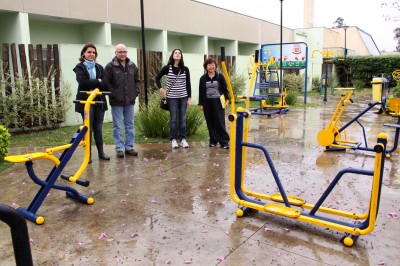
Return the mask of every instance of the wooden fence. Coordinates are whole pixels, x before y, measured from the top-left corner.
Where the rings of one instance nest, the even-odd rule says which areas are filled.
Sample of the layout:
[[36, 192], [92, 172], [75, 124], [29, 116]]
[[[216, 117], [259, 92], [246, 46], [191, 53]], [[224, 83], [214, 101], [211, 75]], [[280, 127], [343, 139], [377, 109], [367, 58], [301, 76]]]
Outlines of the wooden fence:
[[[1, 97], [8, 97], [18, 90], [22, 90], [27, 95], [31, 95], [32, 101], [32, 108], [36, 108], [40, 105], [47, 107], [59, 102], [60, 92], [60, 81], [59, 47], [57, 44], [42, 46], [42, 44], [33, 45], [29, 44], [26, 49], [26, 44], [4, 43], [2, 45], [1, 58], [0, 81], [5, 90], [0, 92]], [[44, 119], [28, 119], [25, 125], [16, 124], [15, 127], [25, 127], [32, 128], [43, 125], [48, 126], [49, 122], [48, 117]], [[31, 89], [38, 87], [40, 83], [45, 89], [45, 99], [39, 99], [43, 96], [35, 96], [36, 90]], [[64, 120], [57, 117], [58, 123]], [[0, 113], [7, 112], [7, 110], [0, 110]], [[18, 87], [17, 83], [24, 84]]]

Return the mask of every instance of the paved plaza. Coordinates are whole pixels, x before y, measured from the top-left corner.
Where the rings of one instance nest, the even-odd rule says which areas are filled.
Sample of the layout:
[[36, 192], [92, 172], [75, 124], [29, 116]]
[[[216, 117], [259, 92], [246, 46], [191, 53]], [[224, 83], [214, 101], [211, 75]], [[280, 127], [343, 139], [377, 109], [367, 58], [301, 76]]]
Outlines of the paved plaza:
[[[371, 234], [360, 236], [353, 247], [346, 247], [339, 242], [344, 233], [302, 223], [295, 220], [257, 211], [247, 217], [237, 218], [236, 213], [238, 206], [230, 198], [229, 151], [218, 148], [209, 148], [207, 142], [190, 143], [190, 148], [172, 150], [169, 143], [139, 144], [135, 147], [139, 153], [138, 157], [115, 158], [114, 146], [110, 145], [105, 147], [107, 153], [112, 156], [111, 161], [99, 161], [96, 155], [82, 177], [90, 181], [89, 188], [72, 184], [78, 191], [95, 199], [95, 204], [88, 206], [66, 197], [64, 192], [52, 189], [37, 213], [45, 218], [45, 223], [40, 226], [28, 221], [28, 226], [34, 265], [270, 265], [399, 265], [400, 231], [400, 220], [397, 216], [400, 212], [400, 182], [399, 151], [395, 152], [390, 159], [386, 160], [379, 212], [375, 229]], [[318, 107], [292, 108], [286, 115], [260, 116], [251, 116], [248, 141], [264, 145], [271, 155], [286, 192], [305, 199], [313, 205], [339, 170], [349, 167], [372, 170], [374, 163], [374, 153], [362, 151], [324, 152], [317, 141], [317, 133], [327, 125], [337, 104], [338, 97], [329, 97], [328, 103], [319, 102]], [[340, 182], [326, 201], [330, 207], [363, 213], [367, 211], [371, 182], [370, 177], [353, 175]], [[12, 206], [28, 207], [39, 187], [29, 179], [24, 164], [16, 164], [1, 174], [0, 203]], [[249, 189], [268, 194], [277, 193], [277, 188], [265, 159], [259, 151], [248, 148], [245, 184]], [[397, 118], [377, 114], [375, 110], [368, 113], [359, 120], [365, 127], [369, 143], [373, 146], [379, 132], [388, 132], [390, 148], [393, 144], [395, 130], [382, 126], [386, 123], [397, 123]], [[14, 265], [15, 261], [9, 227], [1, 222], [0, 231], [0, 265]], [[360, 97], [346, 109], [341, 121], [346, 122], [364, 109], [369, 101], [368, 97]], [[64, 172], [75, 172], [81, 163], [82, 152], [79, 148]], [[347, 139], [362, 140], [362, 130], [356, 125], [347, 130]], [[38, 175], [46, 176], [50, 168], [50, 163], [37, 161], [34, 165]], [[10, 150], [10, 154], [27, 153], [44, 148], [27, 147]], [[63, 184], [68, 184], [63, 180], [58, 181]]]

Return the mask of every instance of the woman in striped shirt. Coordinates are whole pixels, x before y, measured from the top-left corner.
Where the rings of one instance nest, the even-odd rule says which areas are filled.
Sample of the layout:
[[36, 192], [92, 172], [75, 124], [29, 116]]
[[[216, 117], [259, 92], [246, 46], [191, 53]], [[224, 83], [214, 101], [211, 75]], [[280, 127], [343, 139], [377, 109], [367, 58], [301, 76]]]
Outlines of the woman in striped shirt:
[[[161, 69], [156, 78], [156, 84], [160, 91], [162, 97], [167, 99], [169, 107], [170, 117], [170, 137], [172, 148], [179, 148], [178, 142], [180, 139], [180, 146], [188, 149], [189, 146], [186, 140], [186, 110], [191, 104], [191, 88], [189, 67], [184, 66], [182, 51], [179, 49], [174, 49], [169, 59], [168, 64]], [[162, 76], [166, 76], [166, 89], [162, 87], [161, 80]]]

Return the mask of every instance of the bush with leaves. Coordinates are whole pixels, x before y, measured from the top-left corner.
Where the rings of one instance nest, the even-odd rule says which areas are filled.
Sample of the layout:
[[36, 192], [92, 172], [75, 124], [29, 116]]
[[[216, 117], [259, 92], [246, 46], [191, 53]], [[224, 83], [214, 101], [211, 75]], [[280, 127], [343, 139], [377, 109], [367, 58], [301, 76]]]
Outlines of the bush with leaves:
[[312, 80], [312, 90], [315, 91], [319, 91], [320, 89], [320, 78], [316, 77], [313, 77]]
[[[228, 72], [229, 77], [232, 88], [233, 93], [235, 97], [235, 102], [237, 102], [238, 98], [236, 97], [241, 96], [242, 96], [246, 89], [246, 76], [240, 73], [235, 71], [234, 69], [230, 69]], [[224, 74], [225, 73], [221, 70], [223, 69], [218, 69], [218, 72], [222, 74]], [[225, 79], [227, 78], [224, 75]], [[232, 98], [231, 101], [233, 100]]]
[[290, 105], [295, 105], [297, 102], [298, 93], [296, 92], [288, 92], [285, 99], [287, 105], [292, 106]]
[[8, 147], [10, 143], [10, 136], [11, 136], [8, 131], [4, 126], [0, 125], [0, 162], [8, 153]]
[[294, 74], [287, 74], [283, 76], [284, 87], [286, 88], [287, 92], [300, 92], [304, 91], [304, 82], [305, 78], [304, 74], [300, 75]]
[[356, 90], [360, 90], [364, 88], [365, 86], [365, 82], [362, 80], [355, 79], [353, 80], [352, 81], [353, 86]]
[[12, 94], [2, 98], [0, 102], [0, 122], [8, 128], [12, 128], [16, 131], [22, 131], [31, 130], [34, 128], [57, 128], [65, 119], [65, 115], [71, 105], [70, 101], [71, 93], [70, 83], [62, 83], [62, 88], [57, 96], [50, 84], [53, 77], [42, 79], [33, 79], [29, 80], [18, 77], [11, 78], [6, 75], [1, 88], [12, 88]]
[[[160, 95], [157, 91], [149, 95], [149, 100], [147, 108], [143, 107], [135, 116], [135, 126], [144, 136], [154, 138], [165, 138], [169, 137], [170, 130], [169, 123], [169, 112], [161, 109], [159, 105], [160, 103]], [[187, 111], [186, 117], [186, 121], [187, 135], [195, 134], [200, 127], [204, 122], [204, 117], [202, 112], [195, 106], [191, 106]]]

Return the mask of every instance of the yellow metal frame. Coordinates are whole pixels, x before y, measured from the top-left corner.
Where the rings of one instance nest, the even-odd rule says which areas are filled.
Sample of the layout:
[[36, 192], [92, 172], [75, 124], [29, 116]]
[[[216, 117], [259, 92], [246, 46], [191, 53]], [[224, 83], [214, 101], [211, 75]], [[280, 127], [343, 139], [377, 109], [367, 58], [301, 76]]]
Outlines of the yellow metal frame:
[[[352, 219], [356, 221], [363, 219], [368, 219], [368, 226], [361, 228], [344, 225], [333, 221], [316, 218], [309, 215], [304, 215], [301, 210], [307, 209], [312, 210], [316, 205], [308, 203], [303, 199], [298, 197], [285, 195], [285, 200], [282, 193], [267, 195], [246, 189], [244, 184], [245, 177], [246, 155], [247, 148], [246, 145], [241, 145], [241, 173], [236, 173], [236, 169], [235, 165], [238, 148], [236, 144], [238, 140], [236, 122], [239, 116], [244, 117], [242, 138], [242, 143], [247, 143], [248, 139], [249, 119], [251, 116], [249, 104], [249, 99], [254, 80], [259, 63], [255, 62], [253, 66], [252, 75], [247, 94], [246, 109], [239, 107], [236, 111], [233, 105], [229, 116], [230, 126], [230, 135], [231, 139], [230, 144], [230, 195], [233, 201], [240, 206], [236, 213], [238, 217], [244, 216], [244, 207], [251, 209], [262, 211], [319, 226], [343, 232], [348, 235], [342, 239], [345, 246], [352, 246], [357, 236], [371, 233], [375, 226], [379, 200], [384, 161], [383, 153], [387, 140], [387, 135], [383, 133], [378, 134], [378, 144], [374, 147], [376, 151], [374, 169], [369, 173], [373, 177], [369, 209], [364, 213], [358, 213], [319, 206], [317, 211], [325, 214]], [[338, 105], [335, 116], [331, 120], [330, 125], [326, 129], [333, 133], [337, 132], [337, 128], [336, 124], [341, 122], [339, 119], [352, 94], [352, 90], [348, 90], [342, 97], [340, 105]], [[270, 201], [273, 203], [259, 204], [241, 199], [236, 192], [237, 175], [240, 175], [240, 187], [246, 196]], [[233, 93], [223, 55], [222, 60], [222, 68], [227, 81], [229, 92], [233, 99]], [[281, 204], [288, 200], [289, 206]]]
[[346, 107], [351, 100], [353, 93], [352, 87], [347, 89], [342, 89], [343, 92], [341, 98], [338, 103], [334, 112], [326, 128], [320, 131], [317, 136], [318, 142], [323, 146], [329, 146], [333, 147], [338, 148], [350, 149], [351, 147], [346, 144], [357, 144], [357, 142], [346, 139], [346, 131], [343, 132], [345, 139], [341, 139], [341, 133], [339, 133], [339, 129], [342, 125], [340, 119]]
[[[92, 100], [98, 95], [101, 95], [102, 93], [98, 88], [92, 91], [88, 91], [87, 94], [89, 95], [86, 101], [80, 101], [81, 104], [85, 104], [84, 109], [84, 121], [83, 125], [87, 127], [88, 129], [84, 137], [83, 141], [80, 142], [78, 146], [82, 146], [84, 149], [84, 154], [83, 161], [80, 167], [75, 174], [71, 176], [69, 181], [74, 182], [81, 176], [86, 169], [90, 159], [90, 106], [96, 103]], [[66, 150], [70, 148], [72, 144], [66, 144], [46, 149], [45, 152], [38, 152], [26, 154], [19, 155], [5, 156], [4, 160], [15, 163], [18, 163], [44, 159], [49, 160], [55, 164], [57, 167], [60, 163], [59, 159], [53, 155], [53, 153]]]

